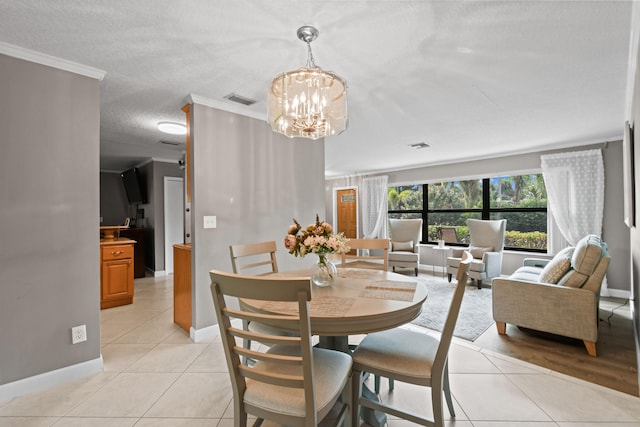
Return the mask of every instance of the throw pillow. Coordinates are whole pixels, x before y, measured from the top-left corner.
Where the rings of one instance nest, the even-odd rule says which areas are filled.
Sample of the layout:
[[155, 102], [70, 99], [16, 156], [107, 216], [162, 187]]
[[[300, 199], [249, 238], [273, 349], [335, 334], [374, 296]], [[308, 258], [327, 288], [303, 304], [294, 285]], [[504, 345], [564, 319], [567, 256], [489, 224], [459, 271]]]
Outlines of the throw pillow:
[[469, 251], [474, 259], [482, 259], [485, 252], [489, 252], [493, 251], [493, 247], [487, 247], [469, 246]]
[[540, 282], [546, 283], [557, 284], [560, 279], [571, 269], [571, 259], [574, 249], [573, 247], [569, 247], [562, 250], [557, 254], [554, 257], [543, 269], [539, 278]]
[[400, 242], [396, 242], [392, 241], [392, 251], [404, 251], [413, 252], [413, 241]]
[[589, 276], [582, 274], [575, 270], [571, 269], [559, 280], [557, 284], [563, 286], [577, 288], [581, 288], [585, 283], [589, 277]]

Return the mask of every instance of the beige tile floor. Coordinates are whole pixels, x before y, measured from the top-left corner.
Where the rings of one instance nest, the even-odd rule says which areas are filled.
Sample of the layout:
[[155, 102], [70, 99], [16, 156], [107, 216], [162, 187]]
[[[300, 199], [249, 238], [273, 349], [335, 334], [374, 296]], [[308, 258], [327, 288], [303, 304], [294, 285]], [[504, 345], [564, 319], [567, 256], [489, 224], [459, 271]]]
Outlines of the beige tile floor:
[[[103, 373], [14, 399], [0, 406], [0, 426], [144, 426], [191, 427], [210, 426], [225, 427], [233, 425], [232, 396], [223, 353], [219, 339], [215, 338], [203, 343], [193, 343], [184, 332], [172, 322], [172, 277], [136, 279], [136, 299], [133, 305], [101, 311], [102, 354], [105, 362]], [[597, 386], [482, 349], [467, 341], [455, 339], [450, 354], [451, 387], [458, 417], [446, 421], [448, 427], [549, 427], [640, 426], [640, 398]], [[430, 399], [425, 389], [396, 382], [395, 392], [389, 393], [383, 380], [381, 398], [424, 413]], [[412, 423], [389, 418], [388, 427], [408, 426]], [[425, 333], [433, 333], [425, 329], [412, 327]]]

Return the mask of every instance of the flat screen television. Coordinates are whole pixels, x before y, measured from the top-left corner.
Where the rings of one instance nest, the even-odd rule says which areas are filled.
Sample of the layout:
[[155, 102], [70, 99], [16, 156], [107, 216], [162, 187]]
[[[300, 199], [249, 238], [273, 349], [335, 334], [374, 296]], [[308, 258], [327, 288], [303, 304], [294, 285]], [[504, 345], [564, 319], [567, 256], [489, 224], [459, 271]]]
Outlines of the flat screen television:
[[140, 178], [137, 168], [132, 168], [121, 173], [121, 175], [129, 204], [137, 204], [146, 203], [146, 197]]

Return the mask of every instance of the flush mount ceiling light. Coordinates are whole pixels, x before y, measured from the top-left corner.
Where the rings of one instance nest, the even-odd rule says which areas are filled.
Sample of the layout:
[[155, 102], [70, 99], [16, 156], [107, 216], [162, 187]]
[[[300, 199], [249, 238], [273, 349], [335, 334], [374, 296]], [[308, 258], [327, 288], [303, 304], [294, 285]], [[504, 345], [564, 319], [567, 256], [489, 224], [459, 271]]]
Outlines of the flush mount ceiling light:
[[315, 140], [322, 137], [341, 134], [348, 126], [346, 81], [332, 72], [324, 71], [315, 64], [310, 44], [320, 34], [316, 28], [309, 26], [303, 26], [296, 31], [299, 39], [307, 44], [308, 52], [307, 66], [296, 70], [285, 72], [273, 79], [268, 95], [268, 118], [271, 128], [276, 132], [291, 137], [301, 137]]
[[184, 135], [187, 133], [186, 126], [180, 123], [170, 122], [159, 122], [157, 126], [159, 130], [163, 132], [168, 134], [179, 135]]

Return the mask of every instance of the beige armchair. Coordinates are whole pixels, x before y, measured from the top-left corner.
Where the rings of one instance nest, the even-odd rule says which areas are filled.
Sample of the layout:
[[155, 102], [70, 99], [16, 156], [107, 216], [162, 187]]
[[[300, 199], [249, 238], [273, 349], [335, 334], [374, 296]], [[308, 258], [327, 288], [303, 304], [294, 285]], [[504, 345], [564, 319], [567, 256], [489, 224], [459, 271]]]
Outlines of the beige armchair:
[[610, 261], [606, 245], [597, 235], [587, 235], [574, 246], [564, 249], [551, 260], [525, 259], [523, 267], [518, 268], [509, 278], [495, 278], [492, 285], [493, 303], [493, 315], [499, 334], [505, 335], [507, 323], [530, 329], [583, 340], [589, 355], [596, 356], [596, 344], [598, 336], [598, 308], [601, 285]]
[[452, 256], [447, 258], [447, 270], [449, 283], [454, 275], [456, 275], [463, 251], [467, 250], [472, 254], [473, 258], [469, 270], [469, 277], [475, 281], [479, 290], [482, 286], [482, 280], [490, 280], [501, 275], [504, 240], [506, 226], [506, 220], [486, 220], [468, 219], [467, 224], [470, 236], [470, 243], [468, 248], [452, 249]]
[[394, 272], [397, 268], [413, 268], [416, 276], [418, 275], [419, 257], [418, 246], [420, 242], [422, 233], [422, 219], [389, 219], [391, 238], [391, 249], [388, 255], [388, 264]]

